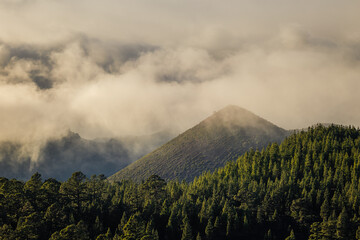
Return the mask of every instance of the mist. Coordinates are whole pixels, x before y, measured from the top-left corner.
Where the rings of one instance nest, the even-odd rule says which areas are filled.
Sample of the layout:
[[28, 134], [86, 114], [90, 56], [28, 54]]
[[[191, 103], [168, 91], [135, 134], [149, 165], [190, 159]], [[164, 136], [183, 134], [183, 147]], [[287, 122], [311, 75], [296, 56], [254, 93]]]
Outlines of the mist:
[[88, 139], [109, 138], [146, 135], [169, 129], [179, 133], [196, 124], [214, 112], [230, 104], [239, 105], [286, 129], [303, 128], [318, 122], [360, 126], [360, 78], [360, 20], [358, 14], [360, 3], [356, 1], [304, 1], [300, 2], [279, 0], [269, 2], [259, 1], [230, 1], [226, 2], [195, 0], [118, 1], [112, 0], [99, 1], [91, 0], [24, 0], [12, 1], [2, 0], [0, 4], [0, 117], [0, 141], [17, 141], [32, 146], [42, 146], [49, 138], [64, 137], [70, 130]]

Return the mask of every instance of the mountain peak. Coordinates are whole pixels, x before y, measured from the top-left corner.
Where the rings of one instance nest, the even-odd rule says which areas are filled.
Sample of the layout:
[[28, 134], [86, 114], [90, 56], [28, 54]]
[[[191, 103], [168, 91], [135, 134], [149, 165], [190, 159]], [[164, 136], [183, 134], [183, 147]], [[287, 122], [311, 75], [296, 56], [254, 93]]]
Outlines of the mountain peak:
[[223, 120], [224, 121], [242, 122], [246, 122], [250, 120], [261, 117], [259, 117], [253, 113], [241, 107], [234, 105], [229, 105], [225, 107], [216, 112], [207, 119], [218, 118], [219, 118]]
[[252, 129], [257, 128], [266, 129], [264, 130], [274, 129], [275, 125], [268, 121], [245, 109], [241, 107], [234, 105], [229, 105], [215, 112], [214, 114], [202, 121], [199, 125], [208, 127], [213, 128], [217, 126], [223, 128], [229, 129], [240, 128], [248, 128]]

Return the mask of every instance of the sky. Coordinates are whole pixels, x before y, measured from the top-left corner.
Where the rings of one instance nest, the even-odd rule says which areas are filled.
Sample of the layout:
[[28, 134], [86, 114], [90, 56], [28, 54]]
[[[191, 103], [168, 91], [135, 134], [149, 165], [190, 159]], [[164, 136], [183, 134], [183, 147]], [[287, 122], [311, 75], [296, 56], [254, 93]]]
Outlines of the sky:
[[360, 26], [360, 1], [350, 0], [339, 1], [331, 0], [303, 1], [281, 0], [230, 0], [224, 1], [204, 0], [0, 0], [0, 140], [39, 141], [73, 131], [88, 139], [148, 134], [167, 129], [175, 129], [180, 132], [191, 127], [216, 111], [230, 104], [241, 106], [285, 129], [303, 128], [320, 122], [360, 126]]

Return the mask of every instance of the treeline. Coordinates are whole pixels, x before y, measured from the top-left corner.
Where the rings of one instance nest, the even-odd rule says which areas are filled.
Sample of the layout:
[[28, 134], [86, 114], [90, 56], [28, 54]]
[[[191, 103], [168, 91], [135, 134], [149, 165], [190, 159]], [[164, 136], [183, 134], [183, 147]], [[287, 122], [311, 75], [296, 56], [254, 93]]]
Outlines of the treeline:
[[39, 174], [34, 174], [28, 182], [0, 178], [0, 239], [147, 239], [197, 239], [284, 239], [288, 240], [317, 239], [360, 239], [360, 131], [352, 127], [333, 126], [325, 127], [320, 125], [289, 136], [281, 145], [273, 144], [261, 151], [250, 150], [235, 162], [231, 162], [213, 173], [205, 173], [190, 183], [174, 181], [166, 182], [155, 174], [140, 184], [127, 181], [113, 183], [109, 182], [102, 176], [94, 176], [88, 179], [80, 172], [76, 172], [66, 181], [61, 183], [52, 178], [43, 182]]

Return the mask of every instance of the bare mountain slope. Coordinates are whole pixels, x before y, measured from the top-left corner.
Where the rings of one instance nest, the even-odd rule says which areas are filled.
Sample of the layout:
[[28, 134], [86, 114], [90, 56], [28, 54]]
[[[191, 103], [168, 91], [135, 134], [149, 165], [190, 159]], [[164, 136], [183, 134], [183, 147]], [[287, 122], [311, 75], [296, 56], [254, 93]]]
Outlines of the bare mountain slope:
[[249, 149], [252, 148], [256, 149], [265, 147], [269, 142], [280, 142], [287, 136], [288, 132], [244, 109], [236, 106], [227, 106], [211, 116], [154, 151], [146, 155], [110, 177], [109, 180], [131, 179], [137, 181], [145, 179], [151, 175], [156, 174], [165, 179], [176, 179], [190, 181], [195, 177], [200, 175], [203, 171], [212, 171], [217, 168], [225, 165], [227, 161], [235, 159]]

